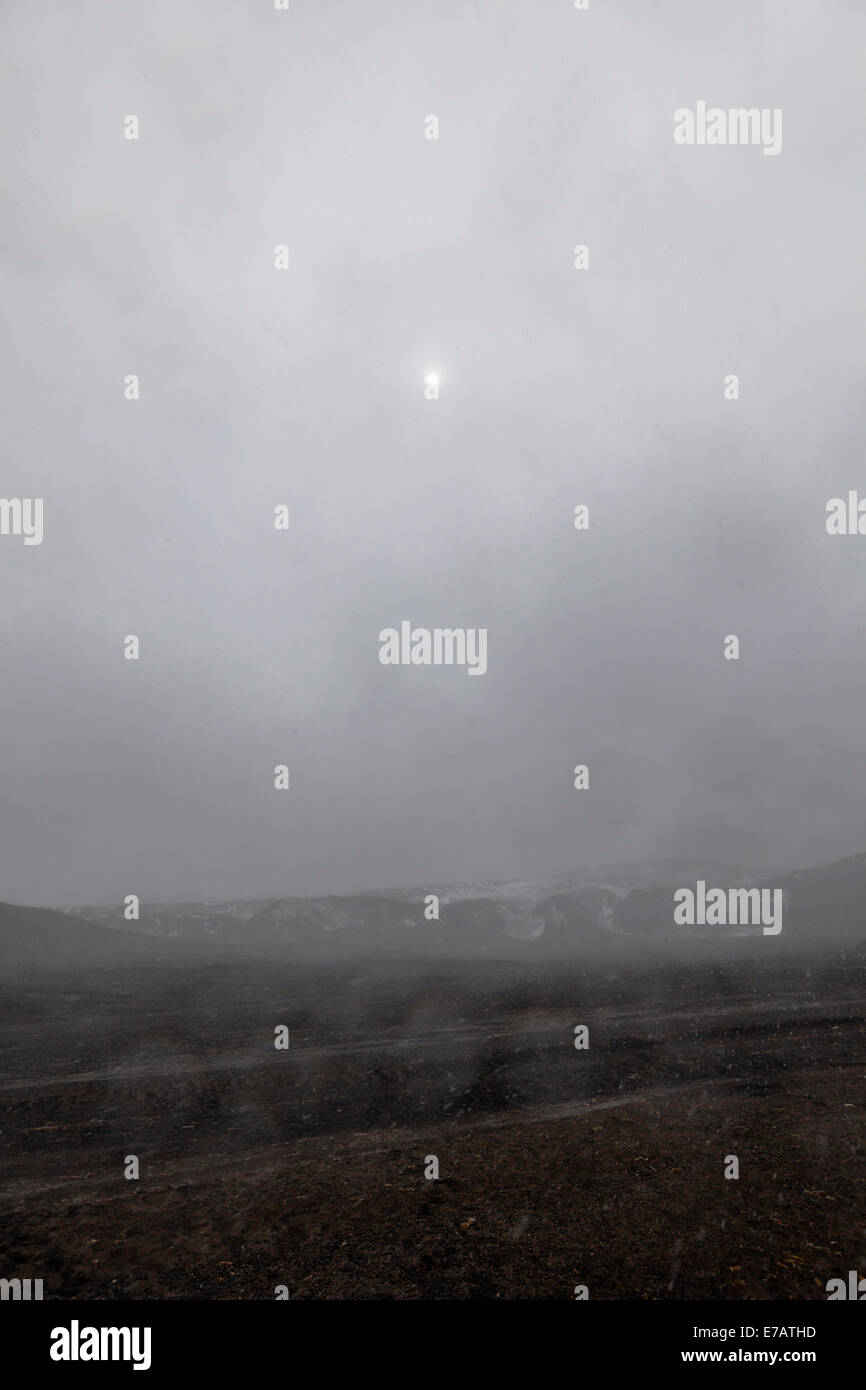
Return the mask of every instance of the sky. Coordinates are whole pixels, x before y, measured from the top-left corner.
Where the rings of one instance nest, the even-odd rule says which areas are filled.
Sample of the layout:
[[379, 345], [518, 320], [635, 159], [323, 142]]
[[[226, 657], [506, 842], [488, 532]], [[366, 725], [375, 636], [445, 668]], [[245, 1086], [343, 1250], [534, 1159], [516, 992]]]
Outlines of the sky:
[[[282, 13], [268, 0], [4, 1], [0, 17], [2, 498], [43, 498], [43, 543], [0, 534], [0, 899], [50, 905], [341, 893], [409, 885], [559, 875], [611, 864], [705, 857], [748, 867], [805, 867], [866, 849], [866, 536], [828, 536], [826, 502], [866, 486], [863, 444], [866, 10], [853, 0], [595, 1], [582, 13], [568, 0], [296, 0]], [[379, 632], [407, 620], [417, 627], [487, 628], [488, 669], [381, 665]], [[673, 112], [697, 105], [782, 109], [782, 148], [677, 146]], [[289, 270], [274, 269], [274, 246], [289, 246]], [[289, 766], [289, 791], [274, 789], [276, 765]], [[576, 505], [589, 506], [589, 530], [574, 530]], [[274, 529], [277, 505], [290, 507], [290, 530]], [[124, 659], [126, 635], [139, 637], [140, 660]], [[589, 767], [589, 789], [574, 790], [575, 765]], [[140, 400], [124, 398], [129, 373], [140, 377]], [[739, 661], [722, 655], [729, 634], [740, 638]], [[425, 398], [426, 374], [439, 375], [439, 399]], [[574, 268], [577, 244], [589, 246], [589, 268]], [[739, 377], [739, 399], [725, 399], [727, 375]]]

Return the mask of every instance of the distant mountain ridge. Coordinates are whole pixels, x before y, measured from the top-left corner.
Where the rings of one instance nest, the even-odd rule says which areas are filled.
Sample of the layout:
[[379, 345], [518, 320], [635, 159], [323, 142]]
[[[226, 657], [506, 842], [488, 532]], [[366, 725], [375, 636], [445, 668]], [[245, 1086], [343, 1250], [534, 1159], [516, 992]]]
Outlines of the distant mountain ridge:
[[[358, 957], [545, 961], [562, 957], [614, 963], [701, 952], [704, 948], [774, 950], [866, 945], [866, 854], [858, 854], [829, 865], [758, 879], [708, 865], [614, 870], [552, 881], [530, 880], [305, 898], [290, 897], [215, 903], [142, 904], [140, 921], [125, 921], [122, 907], [97, 906], [65, 911], [0, 904], [0, 970], [156, 965], [244, 956], [315, 962]], [[694, 887], [700, 877], [711, 887], [766, 887], [782, 889], [783, 929], [779, 937], [765, 938], [761, 928], [675, 927], [673, 895], [677, 888]], [[439, 898], [439, 921], [425, 918], [425, 900], [433, 893]]]
[[[256, 954], [286, 954], [303, 959], [335, 959], [348, 954], [539, 958], [562, 955], [626, 957], [636, 943], [676, 945], [749, 936], [763, 939], [762, 928], [675, 927], [672, 894], [703, 879], [709, 887], [779, 887], [784, 897], [783, 931], [777, 939], [783, 947], [866, 942], [866, 853], [831, 864], [766, 879], [703, 863], [630, 868], [557, 880], [525, 880], [457, 886], [429, 885], [418, 889], [302, 898], [294, 897], [214, 903], [142, 904], [139, 922], [126, 922], [121, 907], [78, 908], [77, 917], [137, 941], [156, 937], [189, 948], [226, 949]], [[433, 893], [439, 898], [439, 921], [425, 918], [425, 900]]]
[[79, 968], [84, 970], [107, 966], [155, 963], [175, 956], [177, 948], [172, 941], [154, 943], [142, 937], [118, 932], [111, 927], [65, 912], [35, 907], [26, 907], [0, 902], [0, 969], [9, 970], [38, 968], [55, 969]]

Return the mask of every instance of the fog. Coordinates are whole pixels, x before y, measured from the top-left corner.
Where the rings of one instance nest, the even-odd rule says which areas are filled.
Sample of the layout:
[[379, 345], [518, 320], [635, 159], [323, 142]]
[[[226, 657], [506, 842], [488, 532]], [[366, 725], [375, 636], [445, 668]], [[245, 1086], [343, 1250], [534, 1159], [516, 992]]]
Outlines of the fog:
[[[408, 884], [563, 874], [599, 864], [703, 856], [753, 867], [817, 864], [863, 849], [865, 538], [827, 535], [826, 502], [863, 488], [863, 92], [866, 14], [854, 3], [600, 3], [581, 13], [565, 0], [322, 4], [93, 3], [6, 3], [0, 21], [4, 195], [2, 402], [6, 438], [0, 495], [45, 499], [43, 544], [0, 536], [2, 781], [0, 898], [43, 904], [335, 893]], [[673, 112], [699, 102], [783, 110], [782, 149], [678, 147]], [[487, 628], [487, 670], [381, 665], [379, 631], [405, 621], [424, 627]], [[139, 636], [140, 661], [123, 659], [126, 635]], [[740, 661], [723, 659], [727, 635], [740, 637]], [[575, 505], [590, 507], [589, 530], [574, 530]], [[274, 246], [289, 246], [289, 270], [274, 270]], [[572, 787], [577, 763], [589, 766], [589, 790]], [[273, 789], [278, 764], [290, 767], [290, 790]], [[290, 530], [273, 528], [277, 505], [290, 507]], [[139, 375], [140, 400], [124, 399], [127, 375]], [[589, 246], [589, 269], [574, 269], [575, 245]], [[440, 375], [439, 400], [424, 398], [429, 372]], [[127, 115], [139, 116], [140, 139], [123, 138]], [[739, 376], [740, 399], [725, 399], [726, 375]], [[439, 117], [439, 140], [424, 138], [427, 115]]]

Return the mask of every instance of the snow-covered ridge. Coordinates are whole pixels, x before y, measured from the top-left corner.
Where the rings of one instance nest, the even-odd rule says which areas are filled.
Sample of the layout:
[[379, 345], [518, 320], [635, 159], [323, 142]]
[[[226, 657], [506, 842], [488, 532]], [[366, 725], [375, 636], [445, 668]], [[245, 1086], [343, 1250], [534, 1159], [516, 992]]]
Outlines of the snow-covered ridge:
[[[287, 948], [301, 956], [332, 956], [348, 950], [374, 954], [414, 953], [495, 956], [500, 953], [605, 952], [639, 942], [706, 940], [708, 932], [732, 936], [755, 935], [752, 928], [675, 927], [672, 894], [701, 880], [722, 888], [756, 886], [769, 880], [705, 863], [628, 866], [554, 879], [527, 878], [496, 882], [436, 884], [355, 894], [199, 903], [142, 903], [138, 921], [126, 921], [121, 906], [79, 908], [75, 915], [129, 934], [170, 939], [186, 944], [205, 943], [243, 951]], [[784, 891], [786, 937], [866, 940], [866, 853], [829, 866], [782, 875], [769, 882]]]

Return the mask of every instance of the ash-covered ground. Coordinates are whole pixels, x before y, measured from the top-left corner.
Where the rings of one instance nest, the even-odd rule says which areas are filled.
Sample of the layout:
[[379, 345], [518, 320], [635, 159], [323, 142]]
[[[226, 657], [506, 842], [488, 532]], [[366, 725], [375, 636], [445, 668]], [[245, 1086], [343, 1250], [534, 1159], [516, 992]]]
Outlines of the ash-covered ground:
[[[569, 1299], [585, 1284], [591, 1299], [824, 1299], [827, 1279], [866, 1269], [866, 953], [861, 949], [782, 960], [584, 970], [562, 964], [349, 964], [324, 968], [242, 960], [156, 967], [135, 964], [84, 973], [28, 973], [0, 987], [0, 1277], [43, 1278], [46, 1299], [272, 1299], [281, 1284], [293, 1299]], [[273, 1046], [280, 1024], [291, 1030], [288, 1051]], [[577, 1025], [589, 1028], [589, 1048], [574, 1047]], [[123, 1177], [131, 1154], [140, 1161], [139, 1179]], [[729, 1155], [739, 1159], [739, 1179], [724, 1178]], [[425, 1177], [431, 1155], [438, 1159], [439, 1180]]]

